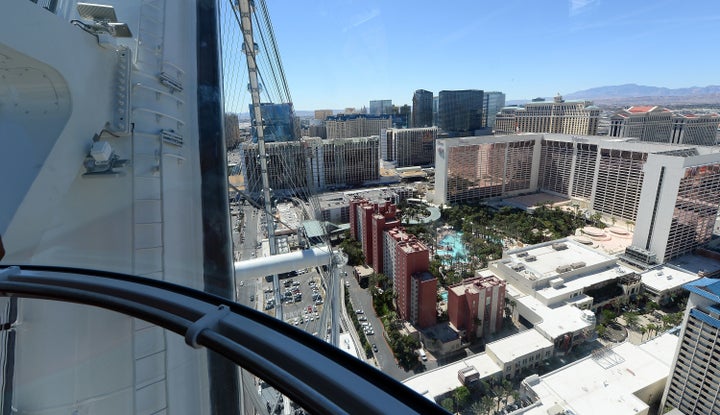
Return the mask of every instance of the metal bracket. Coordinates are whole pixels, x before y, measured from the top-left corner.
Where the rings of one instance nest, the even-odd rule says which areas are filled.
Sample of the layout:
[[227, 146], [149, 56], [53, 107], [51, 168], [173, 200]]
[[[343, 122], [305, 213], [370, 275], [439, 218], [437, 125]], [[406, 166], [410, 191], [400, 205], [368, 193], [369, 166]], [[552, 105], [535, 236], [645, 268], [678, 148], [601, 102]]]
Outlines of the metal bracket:
[[21, 271], [20, 267], [16, 266], [11, 266], [9, 267], [4, 269], [0, 271], [0, 279], [8, 279], [15, 276], [19, 275], [20, 271]]
[[217, 327], [219, 321], [220, 321], [230, 313], [230, 308], [225, 305], [220, 305], [218, 308], [204, 315], [189, 327], [185, 335], [185, 343], [194, 348], [200, 348], [200, 346], [197, 342], [199, 336], [202, 331], [206, 329], [213, 329]]

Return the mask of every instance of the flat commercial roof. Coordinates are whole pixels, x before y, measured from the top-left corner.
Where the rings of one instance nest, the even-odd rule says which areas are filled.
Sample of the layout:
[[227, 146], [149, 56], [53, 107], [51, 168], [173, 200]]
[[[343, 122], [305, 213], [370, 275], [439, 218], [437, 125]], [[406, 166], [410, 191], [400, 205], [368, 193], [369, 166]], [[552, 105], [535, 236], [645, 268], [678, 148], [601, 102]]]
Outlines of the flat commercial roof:
[[500, 361], [505, 362], [510, 362], [518, 358], [548, 347], [552, 348], [553, 344], [536, 330], [530, 329], [494, 342], [487, 344], [485, 349], [491, 350]]
[[663, 265], [646, 271], [641, 274], [641, 280], [644, 285], [657, 292], [663, 292], [678, 288], [687, 283], [699, 279], [698, 275], [682, 270]]
[[349, 197], [345, 193], [338, 192], [334, 193], [327, 193], [316, 196], [321, 208], [327, 209], [328, 208], [349, 206]]
[[663, 382], [669, 375], [678, 340], [677, 336], [667, 333], [638, 346], [626, 342], [610, 349], [601, 349], [584, 359], [577, 361], [539, 378], [531, 387], [540, 400], [539, 404], [524, 413], [528, 415], [547, 415], [550, 408], [558, 406], [572, 411], [576, 414], [604, 413], [618, 415], [635, 415], [647, 411], [648, 405], [634, 394], [649, 386], [661, 382], [659, 392], [662, 393]]
[[[590, 267], [606, 261], [614, 260], [614, 257], [607, 255], [578, 243], [567, 238], [562, 239], [508, 251], [504, 259], [509, 259], [514, 263], [523, 265], [525, 269], [519, 273], [527, 278], [540, 280], [549, 278], [553, 278], [559, 275], [557, 268], [563, 266], [568, 266], [574, 263], [584, 262], [583, 267]], [[556, 244], [561, 244], [565, 246], [565, 249], [557, 250], [552, 247]]]
[[313, 220], [302, 221], [302, 225], [308, 238], [319, 237], [317, 238], [325, 237], [326, 233], [320, 221]]
[[[561, 298], [565, 297], [570, 293], [582, 291], [587, 287], [593, 286], [598, 283], [614, 279], [624, 275], [632, 274], [634, 271], [626, 266], [615, 264], [604, 269], [596, 271], [592, 271], [575, 276], [565, 281], [562, 285], [555, 288], [551, 286], [537, 290], [537, 295], [545, 299], [547, 304], [553, 304], [555, 298]], [[579, 260], [584, 259], [580, 257], [569, 257]]]
[[374, 272], [372, 268], [366, 265], [362, 265], [358, 266], [355, 266], [354, 269], [355, 271], [358, 275], [360, 277], [370, 276]]
[[469, 367], [474, 367], [478, 372], [481, 380], [482, 379], [499, 374], [502, 370], [493, 359], [485, 353], [480, 353], [458, 362], [436, 368], [411, 377], [403, 381], [403, 383], [420, 394], [433, 399], [443, 394], [451, 392], [462, 385], [458, 377], [458, 372], [463, 369]]
[[516, 302], [522, 305], [536, 315], [542, 322], [535, 324], [535, 328], [549, 339], [556, 339], [561, 336], [568, 333], [573, 333], [594, 327], [594, 323], [583, 318], [585, 311], [569, 304], [553, 308], [546, 306], [538, 300], [530, 296], [523, 296], [525, 297], [516, 298]]
[[706, 275], [713, 274], [720, 271], [720, 261], [704, 256], [692, 254], [687, 254], [669, 261], [670, 264], [678, 267], [692, 273], [698, 273], [702, 272]]

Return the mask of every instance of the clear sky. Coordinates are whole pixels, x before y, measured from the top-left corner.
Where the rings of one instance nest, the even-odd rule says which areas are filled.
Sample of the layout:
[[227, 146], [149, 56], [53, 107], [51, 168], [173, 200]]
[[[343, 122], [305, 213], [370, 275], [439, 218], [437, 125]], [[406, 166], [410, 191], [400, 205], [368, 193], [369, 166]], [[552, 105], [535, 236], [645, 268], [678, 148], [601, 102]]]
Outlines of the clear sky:
[[427, 89], [435, 94], [444, 89], [478, 89], [503, 91], [509, 100], [568, 93], [599, 86], [633, 83], [673, 88], [719, 84], [720, 0], [697, 1], [659, 0], [481, 0], [362, 0], [314, 0], [310, 1], [266, 0], [273, 24], [280, 53], [296, 110], [330, 108], [361, 107], [374, 99], [391, 99], [395, 105], [410, 104], [415, 89]]

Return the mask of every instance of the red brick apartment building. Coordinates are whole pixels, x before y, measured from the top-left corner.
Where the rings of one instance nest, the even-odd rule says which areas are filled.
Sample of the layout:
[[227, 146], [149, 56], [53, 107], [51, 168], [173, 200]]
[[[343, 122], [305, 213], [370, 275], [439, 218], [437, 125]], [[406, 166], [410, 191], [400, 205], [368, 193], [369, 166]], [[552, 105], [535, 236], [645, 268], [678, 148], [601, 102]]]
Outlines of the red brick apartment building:
[[506, 282], [495, 276], [468, 278], [457, 284], [448, 287], [448, 315], [451, 323], [459, 331], [466, 331], [466, 337], [472, 339], [494, 333], [500, 330], [502, 326], [505, 303], [505, 290]]

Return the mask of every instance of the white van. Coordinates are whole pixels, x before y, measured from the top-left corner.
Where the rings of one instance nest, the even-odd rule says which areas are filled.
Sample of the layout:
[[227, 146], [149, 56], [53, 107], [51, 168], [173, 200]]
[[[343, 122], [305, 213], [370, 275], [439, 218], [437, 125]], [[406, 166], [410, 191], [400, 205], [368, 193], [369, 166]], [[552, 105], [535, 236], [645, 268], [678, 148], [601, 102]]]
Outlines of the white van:
[[427, 361], [427, 357], [426, 354], [422, 348], [418, 350], [418, 353], [422, 361]]

